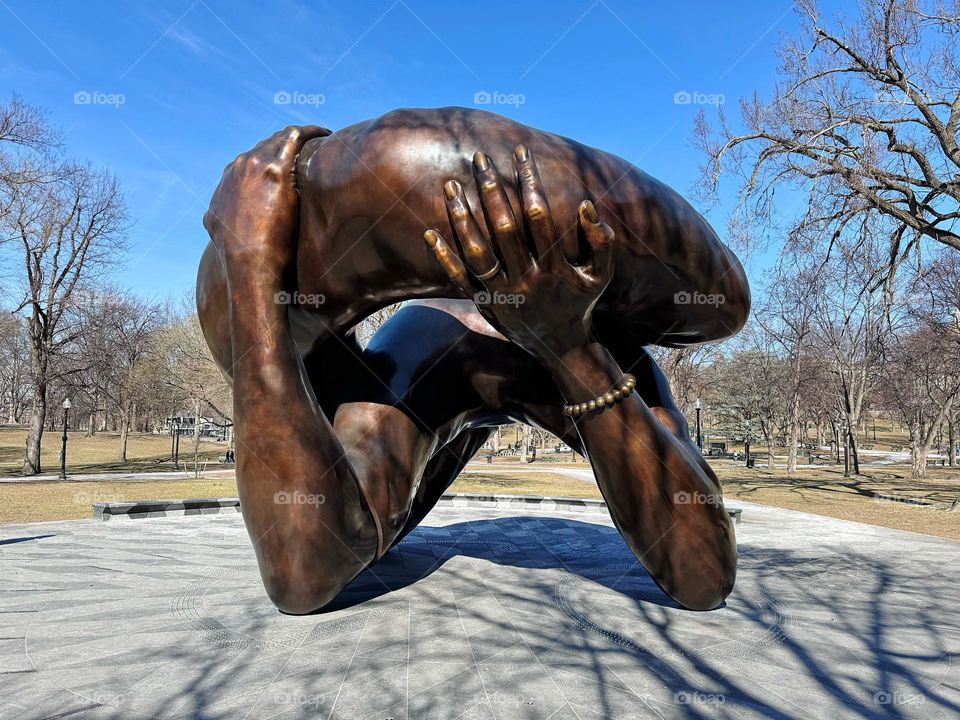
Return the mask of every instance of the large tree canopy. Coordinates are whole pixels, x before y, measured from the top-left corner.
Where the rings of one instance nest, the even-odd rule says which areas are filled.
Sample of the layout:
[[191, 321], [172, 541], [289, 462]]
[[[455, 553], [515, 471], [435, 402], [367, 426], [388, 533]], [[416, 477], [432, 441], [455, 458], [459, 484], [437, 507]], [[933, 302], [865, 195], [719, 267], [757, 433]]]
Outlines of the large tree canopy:
[[706, 156], [703, 180], [708, 196], [716, 193], [719, 178], [726, 172], [740, 179], [737, 209], [731, 221], [732, 239], [750, 245], [758, 228], [769, 228], [777, 218], [773, 201], [778, 189], [789, 189], [798, 196], [803, 210], [786, 219], [788, 240], [796, 245], [824, 243], [823, 254], [850, 229], [856, 236], [866, 224], [885, 233], [888, 260], [877, 282], [888, 281], [898, 266], [922, 245], [923, 238], [960, 250], [960, 149], [957, 130], [960, 123], [960, 0], [861, 0], [857, 17], [822, 19], [814, 0], [798, 0], [803, 29], [796, 37], [784, 38], [778, 51], [780, 65], [770, 101], [763, 101], [756, 95], [740, 102], [741, 127], [735, 130], [721, 111], [717, 129], [700, 113], [694, 137]]

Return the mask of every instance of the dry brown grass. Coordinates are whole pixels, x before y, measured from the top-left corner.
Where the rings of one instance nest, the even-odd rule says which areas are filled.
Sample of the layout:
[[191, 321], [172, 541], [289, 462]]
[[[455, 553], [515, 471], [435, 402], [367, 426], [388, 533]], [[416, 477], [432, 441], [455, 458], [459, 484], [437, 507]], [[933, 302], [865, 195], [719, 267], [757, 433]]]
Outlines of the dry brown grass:
[[[911, 480], [909, 467], [897, 465], [865, 468], [863, 477], [844, 478], [842, 468], [829, 466], [800, 470], [797, 478], [787, 478], [783, 470], [749, 469], [726, 460], [711, 463], [723, 484], [725, 497], [897, 529], [929, 534], [960, 540], [960, 512], [946, 510], [941, 506], [960, 500], [960, 468], [929, 468], [929, 477], [922, 481]], [[537, 471], [511, 474], [508, 468], [497, 471], [496, 466], [462, 475], [450, 488], [454, 491], [523, 494], [560, 495], [576, 497], [601, 497], [597, 485], [551, 472], [548, 465], [529, 465]], [[937, 503], [940, 507], [925, 507], [878, 499], [871, 493], [879, 493]], [[583, 464], [556, 466], [585, 468]]]
[[[68, 444], [67, 461], [68, 473], [147, 472], [173, 469], [170, 460], [171, 439], [170, 435], [132, 434], [128, 437], [127, 461], [122, 463], [117, 460], [119, 452], [119, 432], [103, 432], [87, 438], [82, 431], [68, 431]], [[27, 430], [16, 427], [0, 427], [0, 478], [22, 475]], [[49, 431], [44, 434], [41, 449], [41, 463], [44, 474], [56, 474], [59, 469], [59, 454], [61, 446], [61, 431]], [[202, 441], [200, 445], [200, 459], [214, 462], [225, 452], [226, 444]], [[181, 463], [193, 462], [193, 437], [180, 436], [180, 455]]]
[[505, 470], [503, 474], [491, 472], [487, 474], [480, 471], [461, 474], [449, 489], [453, 492], [506, 494], [595, 498], [601, 497], [598, 487], [592, 482], [587, 482], [544, 470], [540, 472], [526, 472], [511, 475]]
[[196, 479], [165, 481], [73, 482], [0, 483], [0, 523], [27, 522], [88, 518], [92, 517], [92, 503], [97, 502], [120, 502], [136, 500], [193, 498], [200, 497], [235, 497], [237, 493], [236, 483], [232, 477], [216, 479]]
[[[960, 512], [947, 510], [943, 506], [960, 500], [960, 468], [928, 468], [929, 476], [926, 480], [911, 480], [909, 468], [900, 465], [864, 468], [863, 476], [845, 478], [841, 468], [831, 467], [799, 470], [797, 478], [788, 478], [783, 470], [750, 469], [721, 460], [714, 467], [723, 484], [725, 497], [886, 527], [960, 540]], [[935, 507], [918, 506], [876, 498], [873, 493], [878, 493], [937, 503]]]
[[[866, 467], [862, 478], [844, 478], [840, 467], [828, 466], [800, 470], [797, 478], [787, 478], [783, 469], [747, 468], [724, 460], [713, 462], [727, 497], [839, 518], [960, 540], [960, 512], [875, 499], [870, 493], [894, 494], [944, 504], [960, 500], [960, 468], [929, 468], [929, 478], [919, 482], [909, 478], [909, 468], [901, 465]], [[92, 502], [230, 496], [238, 494], [230, 472], [216, 471], [206, 474], [217, 479], [81, 482], [0, 483], [0, 522], [22, 522], [90, 517]], [[553, 472], [562, 467], [586, 469], [585, 463], [574, 464], [537, 462], [516, 473], [499, 462], [491, 465], [474, 465], [451, 486], [451, 491], [600, 498], [597, 484]], [[131, 439], [131, 463], [107, 466], [112, 470], [141, 471], [171, 468], [155, 460], [169, 452], [168, 436], [137, 436]], [[106, 450], [115, 454], [115, 434], [77, 440], [70, 453], [78, 452], [77, 462], [92, 462]], [[0, 430], [0, 452], [16, 440], [10, 430]], [[214, 458], [222, 452], [223, 445], [210, 444], [205, 452]], [[89, 464], [88, 470], [106, 471], [102, 465]], [[0, 474], [16, 474], [0, 464]]]

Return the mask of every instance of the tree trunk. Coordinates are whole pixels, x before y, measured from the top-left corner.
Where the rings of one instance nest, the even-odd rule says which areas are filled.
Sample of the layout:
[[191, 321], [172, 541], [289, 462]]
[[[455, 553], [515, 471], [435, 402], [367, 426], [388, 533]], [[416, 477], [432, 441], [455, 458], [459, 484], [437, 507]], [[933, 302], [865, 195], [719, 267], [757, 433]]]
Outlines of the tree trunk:
[[129, 412], [128, 408], [122, 408], [120, 416], [120, 424], [119, 449], [118, 458], [120, 462], [126, 462], [127, 458], [127, 447], [130, 423], [129, 416]]
[[797, 469], [798, 446], [800, 441], [799, 404], [799, 394], [795, 394], [792, 409], [787, 442], [788, 446], [787, 471], [788, 478], [796, 475]]
[[194, 471], [196, 479], [200, 477], [199, 458], [199, 453], [201, 425], [201, 402], [198, 397], [194, 402], [194, 417], [195, 421], [193, 447], [194, 455]]
[[41, 444], [47, 412], [46, 385], [45, 381], [36, 381], [34, 385], [34, 401], [29, 430], [26, 442], [26, 450], [23, 471], [24, 475], [34, 475], [41, 473], [41, 464], [40, 460]]
[[794, 476], [797, 470], [797, 458], [799, 438], [800, 412], [800, 353], [796, 351], [793, 366], [793, 380], [791, 410], [789, 425], [787, 471], [788, 478]]
[[530, 436], [530, 427], [524, 424], [523, 427], [521, 437], [521, 456], [520, 458], [522, 462], [527, 462], [528, 456], [528, 448]]
[[910, 476], [914, 479], [922, 479], [926, 477], [927, 469], [927, 463], [928, 443], [923, 442], [923, 431], [921, 422], [911, 424], [909, 431], [909, 441], [911, 465], [912, 472]]
[[925, 479], [927, 471], [927, 450], [922, 444], [915, 447], [911, 447], [912, 479]]
[[955, 417], [953, 411], [950, 412], [948, 422], [948, 439], [949, 457], [948, 462], [951, 467], [955, 466], [956, 451], [957, 447], [955, 431]]
[[848, 433], [849, 439], [849, 451], [851, 455], [852, 463], [852, 470], [855, 475], [860, 475], [859, 457], [858, 455], [856, 435], [853, 431]]

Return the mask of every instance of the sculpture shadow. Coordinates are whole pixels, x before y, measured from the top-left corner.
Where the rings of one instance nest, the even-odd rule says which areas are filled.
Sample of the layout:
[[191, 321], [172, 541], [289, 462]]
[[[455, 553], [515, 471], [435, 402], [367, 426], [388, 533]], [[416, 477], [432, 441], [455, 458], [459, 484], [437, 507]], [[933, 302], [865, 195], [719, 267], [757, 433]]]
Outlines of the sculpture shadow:
[[[341, 692], [377, 702], [381, 696], [398, 698], [396, 707], [358, 717], [454, 717], [458, 685], [410, 695], [410, 714], [404, 715], [405, 695], [400, 657], [418, 658], [417, 673], [469, 664], [474, 650], [499, 657], [483, 670], [517, 671], [516, 683], [492, 694], [501, 700], [528, 692], [524, 678], [547, 677], [568, 695], [581, 717], [760, 718], [952, 718], [960, 716], [960, 698], [951, 668], [960, 635], [954, 610], [955, 584], [951, 547], [937, 544], [911, 560], [897, 543], [875, 548], [864, 542], [842, 547], [828, 540], [807, 545], [772, 536], [740, 544], [740, 577], [727, 608], [715, 614], [674, 610], [635, 561], [615, 529], [586, 514], [581, 520], [526, 516], [479, 520], [440, 527], [421, 526], [337, 598], [354, 602], [345, 613], [287, 620], [265, 598], [236, 518], [224, 516], [174, 535], [165, 520], [137, 528], [139, 542], [127, 543], [102, 561], [104, 530], [80, 523], [57, 533], [71, 540], [41, 554], [25, 542], [8, 546], [2, 553], [10, 568], [31, 568], [31, 573], [10, 572], [5, 620], [27, 626], [21, 639], [38, 671], [0, 670], [5, 695], [18, 701], [25, 717], [65, 716], [132, 717], [131, 704], [164, 717], [268, 717], [355, 717], [332, 711]], [[145, 681], [137, 684], [112, 672], [88, 677], [87, 658], [62, 651], [82, 640], [106, 668], [140, 667]], [[118, 597], [142, 599], [116, 620], [134, 627], [129, 648], [116, 634], [103, 635], [104, 620], [113, 621]], [[456, 578], [421, 583], [415, 598], [386, 595], [428, 576], [456, 558]], [[77, 616], [97, 632], [53, 638], [47, 623]], [[542, 720], [544, 708], [523, 703], [496, 717]], [[77, 575], [83, 603], [56, 597], [68, 578]], [[510, 650], [535, 652], [538, 661], [519, 667]], [[143, 578], [162, 577], [159, 603], [143, 596], [155, 587]], [[680, 703], [696, 696], [722, 698], [721, 704]], [[41, 593], [32, 570], [52, 572]], [[120, 579], [129, 567], [136, 586], [122, 587]], [[419, 644], [404, 646], [404, 623]], [[43, 623], [25, 618], [41, 611]], [[157, 628], [175, 631], [167, 641]], [[934, 548], [945, 549], [940, 566]], [[364, 653], [353, 652], [363, 638]]]
[[439, 527], [419, 526], [375, 563], [353, 580], [320, 614], [347, 609], [409, 586], [427, 577], [455, 557], [483, 559], [499, 565], [535, 570], [561, 569], [587, 580], [596, 582], [638, 601], [678, 609], [683, 608], [664, 593], [633, 555], [615, 528], [585, 521], [547, 517], [522, 516], [470, 521]]
[[[508, 607], [522, 607], [531, 597], [581, 628], [568, 638], [546, 621], [541, 629], [527, 627], [527, 642], [532, 648], [587, 653], [590, 659], [577, 665], [579, 673], [592, 666], [600, 679], [607, 665], [642, 663], [645, 674], [677, 693], [705, 693], [724, 698], [725, 706], [684, 705], [683, 718], [736, 717], [793, 718], [816, 716], [820, 706], [831, 717], [870, 718], [960, 717], [960, 698], [949, 678], [955, 630], [945, 631], [945, 607], [952, 583], [949, 570], [912, 569], [886, 557], [851, 550], [839, 553], [740, 544], [740, 579], [725, 610], [724, 631], [705, 612], [701, 639], [676, 613], [688, 613], [668, 598], [636, 561], [615, 528], [591, 521], [529, 516], [478, 520], [439, 527], [422, 526], [347, 587], [328, 609], [345, 609], [382, 597], [424, 579], [455, 557], [489, 560], [457, 576], [457, 596], [479, 596], [495, 586]], [[516, 582], [515, 572], [498, 577], [499, 567], [566, 570], [573, 582], [533, 573], [523, 576], [523, 593], [498, 581]], [[480, 619], [508, 626], [514, 623], [495, 610], [458, 605], [466, 623]], [[582, 578], [620, 593], [618, 600], [594, 599], [588, 587], [578, 586]], [[594, 709], [617, 718], [614, 692]], [[433, 583], [424, 591], [437, 606], [447, 601]], [[916, 596], [919, 587], [905, 590], [903, 582], [913, 576], [930, 595]], [[793, 614], [799, 613], [806, 631], [795, 631]], [[804, 688], [795, 687], [798, 673]]]

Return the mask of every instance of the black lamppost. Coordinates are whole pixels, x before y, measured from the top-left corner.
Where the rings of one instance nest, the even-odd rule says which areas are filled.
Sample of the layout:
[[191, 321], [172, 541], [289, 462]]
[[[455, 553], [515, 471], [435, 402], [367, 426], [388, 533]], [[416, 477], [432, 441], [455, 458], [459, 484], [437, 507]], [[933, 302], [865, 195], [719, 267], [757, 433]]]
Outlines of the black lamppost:
[[178, 459], [179, 453], [179, 442], [181, 422], [179, 417], [175, 419], [175, 427], [174, 450], [174, 465], [175, 469], [179, 469], [179, 463]]
[[60, 480], [66, 480], [66, 455], [67, 441], [68, 413], [71, 406], [71, 401], [67, 397], [63, 402], [62, 406], [64, 410], [63, 420], [62, 447], [60, 453]]
[[702, 455], [703, 447], [703, 441], [701, 427], [701, 402], [699, 398], [697, 398], [694, 405], [696, 414], [696, 440], [698, 448]]
[[750, 450], [750, 421], [748, 418], [745, 422], [745, 462], [747, 468], [751, 467]]
[[843, 434], [844, 469], [844, 477], [850, 477], [850, 461], [849, 457], [850, 453], [850, 433], [849, 420], [845, 413], [839, 417], [840, 428]]

